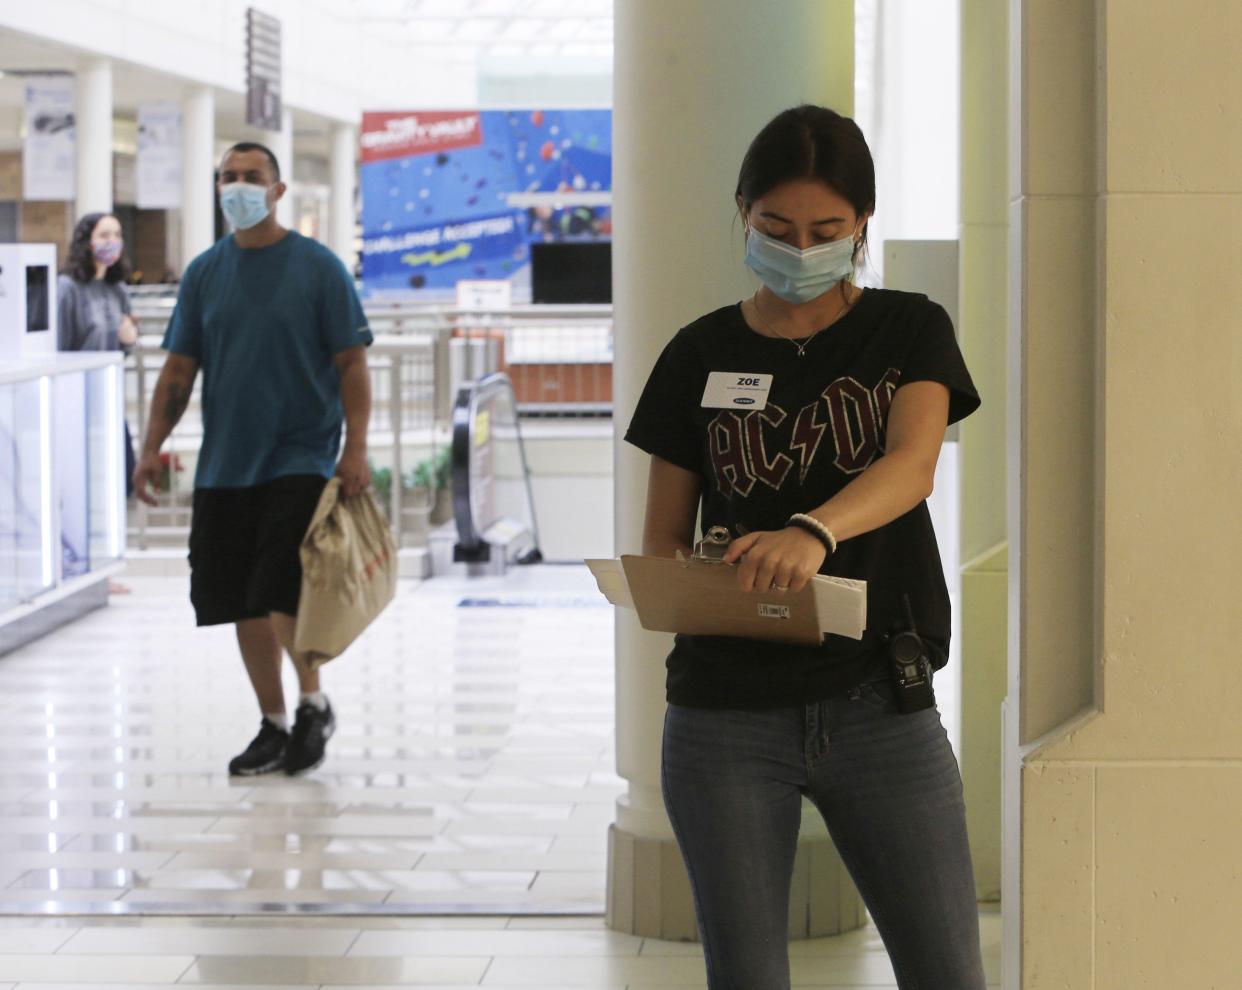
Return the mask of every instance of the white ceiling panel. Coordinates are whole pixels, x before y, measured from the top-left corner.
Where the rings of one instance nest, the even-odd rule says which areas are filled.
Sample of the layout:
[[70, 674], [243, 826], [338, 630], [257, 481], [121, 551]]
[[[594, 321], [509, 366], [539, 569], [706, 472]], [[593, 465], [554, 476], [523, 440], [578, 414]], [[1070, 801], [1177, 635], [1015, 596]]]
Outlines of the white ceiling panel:
[[[352, 10], [352, 16], [372, 30], [391, 37], [393, 30], [406, 30], [412, 46], [434, 48], [437, 57], [458, 61], [477, 61], [482, 56], [558, 58], [610, 58], [613, 32], [611, 0], [343, 0]], [[341, 0], [335, 0], [334, 7], [339, 10]]]

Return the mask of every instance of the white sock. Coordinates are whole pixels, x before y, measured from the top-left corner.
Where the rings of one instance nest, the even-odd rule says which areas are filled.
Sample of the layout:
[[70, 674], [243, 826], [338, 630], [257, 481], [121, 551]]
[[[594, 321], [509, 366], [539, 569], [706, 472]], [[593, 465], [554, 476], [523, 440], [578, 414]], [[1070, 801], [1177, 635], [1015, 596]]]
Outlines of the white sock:
[[299, 699], [299, 705], [304, 704], [310, 704], [321, 712], [326, 711], [328, 707], [328, 700], [326, 695], [321, 691], [316, 692], [302, 693]]
[[288, 731], [288, 716], [283, 712], [278, 713], [264, 713], [263, 718], [270, 722], [281, 730]]

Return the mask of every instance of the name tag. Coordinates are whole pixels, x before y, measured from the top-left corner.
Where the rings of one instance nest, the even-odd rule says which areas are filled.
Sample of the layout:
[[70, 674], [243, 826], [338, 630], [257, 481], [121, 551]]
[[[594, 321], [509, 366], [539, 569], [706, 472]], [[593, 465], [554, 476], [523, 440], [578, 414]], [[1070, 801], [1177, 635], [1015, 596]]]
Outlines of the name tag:
[[733, 372], [710, 372], [700, 405], [704, 408], [764, 409], [773, 378], [772, 374], [752, 374]]

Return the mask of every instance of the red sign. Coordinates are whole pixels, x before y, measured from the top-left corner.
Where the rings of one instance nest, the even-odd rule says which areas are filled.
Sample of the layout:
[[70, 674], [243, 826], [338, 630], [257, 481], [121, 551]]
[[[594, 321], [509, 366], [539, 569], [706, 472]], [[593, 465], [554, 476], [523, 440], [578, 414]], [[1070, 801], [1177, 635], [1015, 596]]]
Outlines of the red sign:
[[361, 157], [363, 163], [476, 146], [483, 142], [479, 111], [408, 111], [404, 112], [364, 112], [361, 139]]

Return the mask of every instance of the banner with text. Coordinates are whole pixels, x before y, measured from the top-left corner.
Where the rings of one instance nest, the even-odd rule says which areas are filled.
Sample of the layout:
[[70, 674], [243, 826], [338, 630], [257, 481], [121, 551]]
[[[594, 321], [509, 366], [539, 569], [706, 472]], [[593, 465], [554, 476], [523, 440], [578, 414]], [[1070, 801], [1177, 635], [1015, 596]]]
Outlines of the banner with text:
[[173, 101], [139, 105], [136, 182], [136, 206], [140, 209], [170, 209], [180, 207], [182, 170], [181, 119], [180, 106]]
[[459, 279], [499, 279], [512, 281], [517, 299], [530, 296], [530, 244], [540, 240], [611, 240], [611, 110], [510, 110], [506, 111], [422, 111], [365, 113], [360, 138], [363, 245], [362, 276], [365, 293], [417, 293], [451, 297]]
[[75, 118], [75, 79], [68, 74], [33, 77], [26, 83], [25, 98], [26, 135], [23, 144], [23, 198], [28, 201], [51, 200], [72, 200], [76, 197]]

